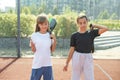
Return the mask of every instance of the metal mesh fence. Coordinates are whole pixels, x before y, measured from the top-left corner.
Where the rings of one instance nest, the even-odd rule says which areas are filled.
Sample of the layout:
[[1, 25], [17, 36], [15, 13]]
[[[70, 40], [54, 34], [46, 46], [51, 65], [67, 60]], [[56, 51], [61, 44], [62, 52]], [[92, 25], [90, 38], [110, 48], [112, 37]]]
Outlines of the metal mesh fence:
[[0, 57], [17, 57], [17, 48], [16, 41], [17, 41], [16, 37], [0, 37]]
[[[70, 40], [68, 39], [57, 38], [57, 46], [55, 52], [53, 52], [52, 56], [59, 57], [67, 56], [68, 55], [69, 45]], [[21, 55], [24, 56], [29, 56], [33, 55], [33, 51], [32, 53], [30, 46], [29, 48], [29, 44], [30, 38], [21, 38]]]
[[[17, 57], [17, 38], [15, 37], [0, 37], [0, 57]], [[57, 46], [55, 52], [54, 51], [52, 56], [60, 57], [63, 56], [67, 56], [68, 54], [70, 40], [68, 39], [57, 38]], [[32, 56], [33, 55], [33, 51], [32, 53], [30, 46], [29, 48], [29, 44], [30, 38], [21, 38], [21, 56], [27, 57], [28, 56]]]

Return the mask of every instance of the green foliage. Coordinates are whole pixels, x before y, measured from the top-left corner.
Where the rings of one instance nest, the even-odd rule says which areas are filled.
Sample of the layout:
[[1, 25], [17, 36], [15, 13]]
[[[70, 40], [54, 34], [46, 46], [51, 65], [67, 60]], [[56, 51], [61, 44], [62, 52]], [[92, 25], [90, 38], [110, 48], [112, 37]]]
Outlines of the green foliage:
[[63, 7], [64, 14], [68, 14], [71, 13], [71, 8], [68, 6], [64, 6], [66, 7]]
[[98, 15], [98, 19], [109, 19], [109, 14], [107, 10], [106, 10], [102, 12]]
[[21, 21], [20, 19], [21, 23], [21, 26], [20, 24], [21, 28], [21, 36], [23, 37], [27, 37], [33, 33], [35, 29], [34, 30], [35, 22], [36, 17], [33, 15], [29, 15], [21, 14]]
[[111, 20], [114, 20], [118, 18], [118, 17], [114, 12], [110, 17]]
[[120, 30], [120, 20], [98, 20], [93, 22], [97, 23], [95, 24], [99, 24], [107, 26], [109, 29], [110, 30]]
[[1, 14], [0, 17], [0, 36], [16, 36], [16, 15], [14, 14]]
[[46, 10], [46, 5], [44, 3], [40, 6], [39, 10], [39, 14], [42, 13], [44, 13]]
[[21, 13], [27, 14], [31, 14], [29, 7], [22, 7], [21, 9]]
[[[77, 14], [73, 12], [70, 12], [68, 13], [65, 14], [65, 13], [62, 15], [56, 15], [52, 16], [52, 14], [48, 14], [48, 18], [55, 18], [57, 21], [57, 25], [55, 29], [54, 30], [55, 35], [58, 37], [65, 38], [69, 38], [73, 32], [76, 32], [78, 27], [77, 28], [76, 21]], [[2, 36], [6, 37], [10, 37], [17, 36], [17, 15], [15, 14], [0, 14], [0, 37]], [[35, 25], [36, 17], [34, 15], [22, 14], [21, 15], [21, 20], [20, 18], [21, 23], [20, 27], [21, 33], [21, 37], [27, 37], [33, 33], [35, 29]], [[111, 30], [120, 30], [120, 20], [106, 20], [100, 19], [102, 20], [97, 20], [91, 21], [92, 23], [104, 25], [108, 27], [110, 31]]]
[[38, 14], [45, 13], [47, 14], [51, 12], [50, 6], [49, 8], [45, 2], [41, 2], [43, 3], [40, 3], [40, 8], [39, 6], [37, 12], [38, 10]]
[[70, 37], [73, 32], [77, 31], [77, 27], [75, 23], [75, 18], [73, 17], [69, 17], [65, 15], [61, 15], [56, 17], [58, 23], [56, 27], [54, 33], [55, 31], [55, 34], [59, 37], [66, 38]]
[[14, 14], [15, 12], [15, 10], [11, 9], [9, 11], [8, 9], [8, 13]]
[[31, 14], [36, 15], [38, 15], [38, 9], [37, 8], [34, 4], [28, 7], [30, 10]]
[[57, 6], [54, 6], [52, 14], [55, 15], [59, 14], [58, 13], [58, 9]]
[[[15, 14], [1, 14], [0, 17], [0, 36], [8, 37], [12, 37], [17, 36], [17, 15]], [[21, 14], [21, 21], [20, 19], [21, 23], [21, 37], [26, 37], [31, 34], [32, 34], [33, 30], [34, 32], [34, 26], [33, 28], [35, 21], [35, 16], [31, 15], [29, 15]]]

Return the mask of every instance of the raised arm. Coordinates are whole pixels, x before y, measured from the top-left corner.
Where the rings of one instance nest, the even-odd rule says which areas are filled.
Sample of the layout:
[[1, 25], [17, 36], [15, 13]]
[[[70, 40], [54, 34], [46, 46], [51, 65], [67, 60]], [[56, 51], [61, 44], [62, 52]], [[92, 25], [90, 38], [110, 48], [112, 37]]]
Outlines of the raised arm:
[[106, 26], [93, 24], [93, 28], [98, 28], [99, 30], [98, 34], [101, 34], [109, 30], [108, 29]]

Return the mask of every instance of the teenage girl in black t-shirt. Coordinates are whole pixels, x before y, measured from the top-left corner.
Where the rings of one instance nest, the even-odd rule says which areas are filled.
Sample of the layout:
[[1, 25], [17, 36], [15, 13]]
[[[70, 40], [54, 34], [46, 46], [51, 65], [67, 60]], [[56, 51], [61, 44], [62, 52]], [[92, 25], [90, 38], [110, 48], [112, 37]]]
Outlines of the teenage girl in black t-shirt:
[[78, 16], [77, 20], [77, 24], [79, 28], [78, 32], [73, 33], [71, 37], [70, 47], [69, 54], [68, 58], [67, 59], [66, 64], [63, 69], [65, 71], [67, 71], [68, 66], [71, 59], [72, 59], [72, 80], [80, 80], [82, 73], [84, 76], [84, 80], [94, 80], [94, 75], [93, 62], [92, 51], [93, 46], [95, 37], [96, 37], [105, 32], [109, 29], [104, 26], [98, 25], [92, 25], [92, 28], [97, 28], [91, 31], [87, 31], [88, 20], [86, 16]]

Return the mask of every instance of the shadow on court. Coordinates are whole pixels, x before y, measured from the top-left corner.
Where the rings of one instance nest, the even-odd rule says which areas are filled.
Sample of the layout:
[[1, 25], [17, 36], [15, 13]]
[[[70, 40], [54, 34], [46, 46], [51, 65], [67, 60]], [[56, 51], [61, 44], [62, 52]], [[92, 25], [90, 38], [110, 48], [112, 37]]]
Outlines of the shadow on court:
[[[0, 61], [0, 73], [1, 73], [7, 68], [19, 59], [20, 58], [2, 58], [2, 62], [0, 59], [1, 63]], [[7, 63], [6, 61], [7, 59]], [[5, 62], [4, 63], [4, 61], [5, 61]]]

